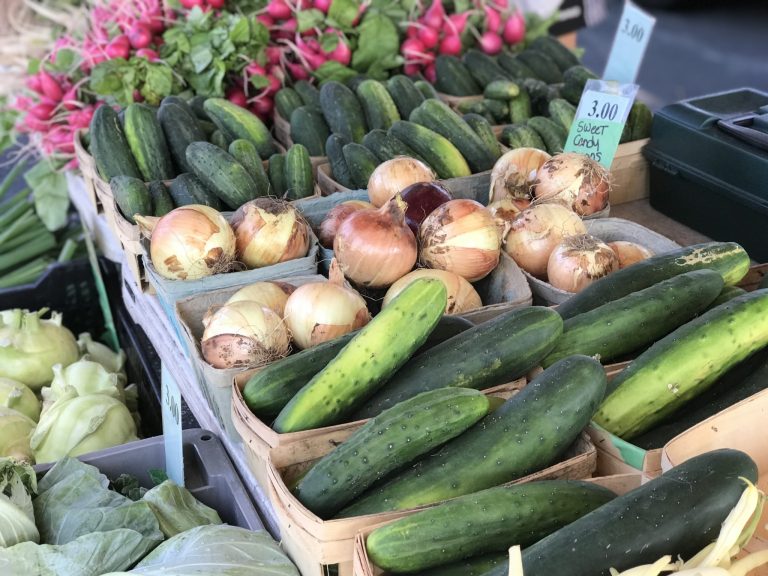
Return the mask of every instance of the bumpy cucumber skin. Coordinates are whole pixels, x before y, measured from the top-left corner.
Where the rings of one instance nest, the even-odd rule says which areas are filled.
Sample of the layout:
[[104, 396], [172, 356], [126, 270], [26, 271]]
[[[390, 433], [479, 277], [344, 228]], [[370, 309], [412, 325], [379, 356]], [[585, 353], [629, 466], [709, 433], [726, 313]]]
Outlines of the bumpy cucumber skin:
[[287, 187], [286, 194], [287, 199], [294, 200], [311, 196], [314, 192], [314, 180], [311, 161], [309, 152], [306, 147], [300, 144], [294, 144], [287, 152], [285, 158], [285, 175]]
[[315, 464], [296, 486], [294, 493], [301, 503], [322, 518], [329, 518], [373, 484], [389, 474], [459, 435], [487, 414], [490, 406], [488, 397], [476, 390], [446, 388], [423, 393], [388, 410], [368, 422], [343, 443]]
[[768, 290], [763, 289], [740, 296], [705, 313], [658, 341], [638, 357], [611, 382], [609, 394], [595, 415], [595, 422], [615, 435], [629, 439], [646, 431], [712, 385], [727, 370], [754, 352], [768, 345]]
[[343, 154], [343, 147], [351, 142], [339, 134], [331, 134], [326, 141], [325, 146], [325, 151], [330, 163], [331, 175], [336, 182], [349, 189], [353, 189], [355, 186], [351, 173]]
[[287, 183], [285, 171], [286, 158], [284, 154], [274, 154], [269, 158], [268, 169], [268, 173], [270, 184], [270, 195], [282, 198], [285, 196], [287, 189]]
[[401, 119], [397, 106], [392, 97], [387, 90], [384, 84], [376, 80], [369, 79], [364, 81], [357, 86], [356, 93], [365, 113], [368, 130], [377, 129], [387, 130], [393, 122]]
[[148, 184], [148, 189], [151, 197], [153, 210], [153, 215], [160, 218], [175, 208], [171, 197], [163, 182], [159, 181], [153, 181]]
[[588, 423], [604, 395], [606, 384], [605, 370], [596, 360], [583, 356], [572, 356], [551, 366], [499, 408], [428, 458], [422, 460], [381, 487], [370, 490], [357, 501], [340, 512], [338, 517], [349, 517], [395, 510], [404, 510], [453, 498], [509, 482], [550, 465], [573, 442]]
[[117, 113], [109, 106], [101, 106], [95, 111], [91, 121], [89, 130], [90, 136], [90, 151], [96, 163], [98, 171], [102, 178], [108, 181], [113, 177], [122, 175], [137, 178], [142, 178], [141, 174], [132, 153]]
[[748, 254], [740, 245], [730, 242], [710, 242], [681, 248], [677, 250], [654, 256], [604, 277], [559, 305], [557, 311], [566, 320], [572, 317], [681, 273], [699, 269], [708, 268], [715, 270], [722, 275], [726, 285], [736, 284], [749, 271], [750, 261]]
[[430, 129], [413, 122], [399, 121], [394, 123], [388, 132], [414, 150], [437, 173], [438, 177], [444, 179], [470, 176], [472, 172], [467, 161], [455, 145], [446, 138]]
[[246, 169], [226, 151], [213, 144], [205, 142], [194, 142], [187, 147], [186, 155], [188, 164], [192, 167], [194, 173], [209, 191], [215, 194], [222, 202], [232, 209], [236, 209], [257, 196], [257, 185]]
[[429, 334], [436, 326], [445, 308], [447, 297], [444, 284], [439, 281], [418, 279], [404, 289], [391, 303], [359, 332], [326, 367], [311, 380], [282, 410], [273, 424], [273, 429], [280, 433], [292, 432], [311, 429], [338, 423], [385, 382], [426, 340]]
[[152, 215], [152, 202], [150, 194], [146, 186], [142, 180], [133, 177], [120, 175], [113, 177], [110, 181], [110, 189], [117, 205], [122, 214], [130, 223], [135, 224], [134, 215]]
[[411, 575], [413, 576], [483, 576], [485, 573], [506, 562], [508, 558], [508, 551], [494, 553], [472, 557], [462, 561], [454, 563], [439, 566], [435, 568], [418, 572]]
[[320, 102], [325, 119], [332, 133], [338, 133], [353, 142], [360, 143], [364, 137], [367, 131], [364, 112], [359, 100], [351, 89], [339, 82], [329, 81], [320, 88]]
[[276, 152], [276, 146], [268, 128], [257, 116], [245, 109], [222, 98], [209, 98], [204, 103], [204, 110], [226, 138], [228, 142], [240, 138], [248, 140], [254, 145], [260, 157], [265, 158]]
[[139, 170], [146, 181], [171, 179], [175, 175], [168, 146], [161, 126], [156, 116], [155, 110], [143, 104], [132, 103], [125, 110], [125, 119], [124, 130], [126, 138]]
[[246, 170], [250, 175], [256, 185], [256, 194], [259, 196], [267, 196], [269, 193], [270, 183], [262, 161], [253, 145], [250, 141], [243, 139], [238, 139], [231, 142], [228, 149], [229, 154], [235, 158]]
[[366, 539], [367, 552], [376, 566], [393, 573], [408, 573], [431, 568], [488, 552], [505, 551], [513, 544], [527, 547], [615, 498], [615, 494], [609, 490], [593, 483], [569, 480], [548, 480], [505, 487], [492, 488], [464, 496], [401, 519], [373, 531]]
[[186, 147], [193, 142], [206, 140], [206, 136], [190, 108], [189, 112], [177, 104], [170, 102], [166, 103], [166, 99], [158, 111], [157, 116], [165, 136], [168, 147], [176, 167], [180, 173], [190, 172], [191, 168], [186, 161]]
[[386, 87], [396, 105], [401, 118], [408, 118], [412, 110], [422, 103], [425, 98], [424, 94], [416, 87], [412, 80], [403, 75], [395, 75], [387, 80]]
[[545, 367], [571, 354], [599, 355], [603, 363], [652, 343], [693, 318], [707, 307], [718, 296], [724, 285], [722, 277], [713, 270], [701, 269], [676, 276], [569, 319], [565, 322], [563, 334], [551, 352], [541, 363]]

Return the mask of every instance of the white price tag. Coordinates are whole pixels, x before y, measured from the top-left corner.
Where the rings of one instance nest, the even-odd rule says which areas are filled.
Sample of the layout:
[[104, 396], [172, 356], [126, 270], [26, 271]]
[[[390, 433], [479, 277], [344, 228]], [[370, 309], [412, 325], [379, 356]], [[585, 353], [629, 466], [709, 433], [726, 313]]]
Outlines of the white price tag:
[[161, 402], [166, 472], [169, 478], [179, 485], [184, 487], [184, 469], [182, 435], [181, 414], [181, 394], [177, 385], [163, 364], [161, 368]]
[[641, 9], [631, 2], [627, 1], [624, 7], [605, 70], [602, 79], [631, 84], [635, 82], [652, 32], [656, 22], [655, 18]]

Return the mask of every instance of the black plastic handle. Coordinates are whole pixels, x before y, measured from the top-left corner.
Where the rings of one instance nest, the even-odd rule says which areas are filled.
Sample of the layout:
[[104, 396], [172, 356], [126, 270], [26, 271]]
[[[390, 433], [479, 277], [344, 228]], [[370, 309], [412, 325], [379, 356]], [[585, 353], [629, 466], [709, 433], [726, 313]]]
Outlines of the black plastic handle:
[[768, 133], [751, 128], [754, 119], [754, 115], [747, 116], [728, 120], [719, 120], [717, 123], [718, 128], [731, 135], [751, 145], [759, 148], [768, 152]]

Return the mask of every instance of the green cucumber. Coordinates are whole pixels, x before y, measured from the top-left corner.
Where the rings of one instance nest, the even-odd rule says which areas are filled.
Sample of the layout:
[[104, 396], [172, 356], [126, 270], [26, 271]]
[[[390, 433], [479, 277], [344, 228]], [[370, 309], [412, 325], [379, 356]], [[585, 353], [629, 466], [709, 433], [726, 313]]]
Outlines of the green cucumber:
[[137, 215], [153, 215], [151, 197], [144, 182], [140, 179], [128, 176], [115, 176], [110, 181], [109, 185], [116, 204], [123, 216], [132, 224], [137, 224], [132, 216]]
[[132, 103], [125, 110], [125, 120], [124, 131], [131, 151], [141, 174], [146, 181], [171, 179], [174, 175], [173, 165], [166, 140], [154, 109], [142, 104]]
[[295, 109], [290, 117], [291, 139], [295, 144], [301, 144], [305, 146], [311, 156], [323, 156], [325, 142], [330, 134], [330, 130], [322, 114], [311, 106], [302, 106]]
[[527, 547], [615, 498], [615, 493], [594, 483], [570, 480], [546, 480], [504, 487], [492, 488], [457, 498], [434, 507], [397, 520], [372, 531], [366, 539], [366, 547], [369, 557], [376, 566], [390, 573], [410, 573], [436, 567], [488, 552], [507, 551], [512, 544]]
[[368, 129], [379, 129], [386, 130], [396, 121], [401, 119], [397, 106], [384, 84], [376, 80], [369, 79], [364, 81], [357, 86], [356, 91], [357, 96], [363, 108]]
[[294, 110], [304, 105], [303, 101], [297, 92], [293, 88], [285, 87], [279, 90], [275, 95], [275, 107], [277, 111], [283, 119], [287, 120], [291, 118], [291, 115]]
[[653, 118], [653, 114], [647, 105], [642, 102], [636, 101], [633, 105], [630, 111], [630, 117], [628, 121], [631, 126], [630, 142], [643, 139], [650, 137]]
[[302, 504], [321, 518], [329, 518], [376, 482], [457, 436], [488, 414], [491, 405], [487, 396], [475, 390], [445, 388], [426, 392], [401, 403], [370, 420], [338, 447], [319, 460], [299, 482], [293, 492]]
[[599, 78], [592, 71], [581, 65], [576, 65], [566, 70], [563, 74], [563, 80], [564, 84], [562, 90], [562, 97], [577, 106], [581, 98], [587, 80]]
[[[189, 145], [186, 152], [187, 160], [195, 174], [205, 186], [209, 190], [214, 194], [227, 206], [232, 209], [236, 209], [251, 200], [257, 197], [257, 185], [246, 169], [229, 154], [214, 144], [203, 142], [196, 142]], [[210, 98], [206, 103], [210, 102]]]
[[[454, 56], [440, 55], [435, 60], [435, 69], [436, 77], [434, 88], [438, 91], [449, 95], [463, 97], [477, 95], [482, 93], [482, 89], [474, 79], [466, 65], [458, 58]], [[417, 88], [421, 88], [417, 82]]]
[[597, 355], [604, 364], [623, 355], [634, 351], [654, 342], [690, 320], [707, 308], [722, 290], [724, 284], [721, 275], [712, 270], [702, 269], [678, 275], [568, 319], [564, 325], [563, 334], [553, 349], [542, 362], [542, 366], [547, 366], [562, 358], [574, 354]]
[[414, 82], [414, 86], [421, 92], [425, 99], [434, 98], [438, 98], [438, 94], [433, 85], [423, 80], [418, 80]]
[[558, 154], [562, 152], [568, 135], [567, 131], [561, 126], [548, 118], [541, 116], [534, 116], [527, 121], [527, 125], [535, 130], [539, 135], [545, 144], [547, 152], [552, 155]]
[[160, 181], [153, 181], [147, 184], [153, 206], [152, 215], [157, 217], [161, 217], [174, 209], [174, 203], [164, 183]]
[[550, 118], [567, 132], [569, 131], [575, 116], [576, 111], [576, 107], [566, 100], [561, 98], [557, 98], [550, 101], [548, 105], [548, 110]]
[[498, 55], [497, 61], [500, 67], [512, 78], [517, 79], [533, 78], [537, 75], [523, 61], [519, 59], [517, 55], [505, 51]]
[[736, 243], [710, 242], [684, 247], [657, 255], [610, 274], [593, 283], [558, 306], [557, 311], [566, 320], [576, 315], [590, 310], [666, 279], [685, 272], [705, 268], [710, 268], [720, 273], [727, 285], [736, 284], [749, 271], [750, 259], [745, 250]]
[[609, 393], [595, 416], [595, 422], [612, 433], [628, 440], [648, 430], [711, 386], [727, 370], [761, 348], [768, 346], [768, 290], [759, 290], [738, 297], [708, 311], [659, 340], [639, 356], [612, 380]]
[[[666, 555], [688, 559], [716, 540], [723, 522], [739, 500], [745, 487], [744, 478], [756, 483], [757, 467], [748, 455], [736, 450], [722, 449], [695, 456], [652, 480], [604, 505], [522, 551], [524, 576], [547, 576], [566, 573], [570, 576], [609, 576], [611, 568], [622, 571], [641, 565], [653, 563]], [[508, 565], [500, 565], [488, 575], [507, 576]]]
[[352, 142], [343, 146], [342, 153], [353, 184], [355, 189], [367, 189], [369, 180], [373, 172], [380, 163], [379, 159], [367, 148], [363, 145]]
[[438, 177], [443, 179], [470, 176], [472, 172], [467, 162], [461, 153], [452, 142], [441, 135], [425, 127], [413, 122], [399, 121], [394, 123], [388, 132], [412, 149], [437, 173]]
[[212, 132], [209, 138], [210, 143], [215, 145], [223, 150], [228, 150], [228, 147], [231, 141], [224, 135], [222, 131], [217, 129], [213, 132]]
[[501, 68], [494, 58], [476, 49], [473, 48], [466, 51], [463, 56], [462, 60], [465, 65], [474, 79], [481, 88], [484, 88], [492, 82], [496, 80], [510, 80], [509, 76], [503, 68]]
[[535, 76], [548, 84], [555, 84], [563, 81], [563, 73], [555, 62], [546, 54], [537, 50], [527, 49], [520, 53], [517, 57], [520, 60], [534, 72]]
[[395, 75], [388, 79], [386, 84], [386, 88], [395, 103], [401, 118], [408, 118], [411, 112], [425, 100], [425, 96], [422, 93], [415, 85], [413, 81], [404, 75]]
[[502, 124], [507, 120], [510, 115], [509, 103], [497, 100], [485, 99], [483, 103], [487, 112], [492, 116], [494, 125]]
[[350, 77], [344, 81], [344, 85], [354, 92], [356, 92], [358, 86], [363, 82], [370, 79], [367, 75], [363, 74], [357, 74], [357, 75]]
[[536, 38], [530, 45], [531, 48], [547, 55], [558, 67], [561, 72], [565, 72], [569, 68], [580, 64], [578, 57], [554, 37], [547, 35]]
[[111, 106], [100, 106], [94, 113], [89, 127], [90, 141], [90, 152], [94, 158], [100, 176], [108, 182], [115, 176], [128, 176], [136, 178], [143, 178], [134, 158], [117, 114]]
[[324, 83], [320, 90], [320, 103], [324, 117], [332, 132], [340, 134], [352, 142], [361, 143], [367, 131], [364, 112], [360, 103], [353, 91], [341, 83], [334, 81]]
[[290, 200], [295, 200], [308, 197], [314, 195], [314, 180], [310, 156], [307, 148], [300, 144], [294, 144], [287, 152], [285, 156], [285, 179], [287, 187], [286, 192], [286, 198]]
[[510, 80], [494, 80], [485, 87], [483, 94], [485, 98], [504, 101], [508, 101], [518, 96], [520, 92], [520, 87], [515, 83]]
[[[341, 511], [337, 517], [349, 517], [389, 511], [404, 510], [453, 498], [510, 482], [551, 465], [576, 439], [587, 424], [605, 393], [606, 379], [604, 368], [596, 360], [583, 356], [573, 356], [551, 366], [501, 406], [463, 434], [380, 487], [370, 490], [355, 503]], [[557, 418], [557, 426], [553, 425], [553, 418]]]
[[719, 295], [715, 298], [709, 306], [711, 308], [718, 306], [732, 299], [742, 295], [746, 293], [747, 291], [737, 286], [724, 286], [721, 291]]
[[331, 134], [326, 141], [325, 148], [326, 156], [328, 157], [331, 170], [331, 174], [334, 180], [346, 188], [351, 189], [356, 188], [349, 169], [344, 158], [343, 151], [343, 147], [350, 143], [347, 139], [337, 134]]
[[315, 86], [304, 80], [299, 80], [293, 86], [293, 88], [302, 100], [303, 105], [310, 106], [317, 110], [321, 110], [320, 99], [320, 91]]
[[223, 205], [220, 199], [210, 191], [206, 187], [200, 179], [195, 174], [189, 173], [185, 173], [179, 175], [170, 182], [169, 189], [169, 194], [173, 199], [176, 206], [182, 206], [192, 204], [206, 205], [218, 210], [222, 209]]
[[188, 101], [181, 97], [176, 95], [169, 95], [162, 99], [160, 106], [160, 108], [167, 105], [172, 104], [178, 106], [192, 118], [196, 121], [198, 121], [197, 115], [191, 106]]
[[398, 403], [425, 391], [443, 387], [466, 387], [482, 390], [511, 381], [525, 374], [539, 363], [554, 347], [563, 330], [562, 320], [554, 310], [538, 306], [512, 310], [476, 326], [446, 341], [407, 363], [375, 394], [353, 415], [353, 419], [369, 418]]
[[242, 139], [238, 139], [231, 142], [228, 149], [229, 154], [244, 167], [253, 180], [256, 185], [256, 196], [267, 196], [270, 191], [270, 183], [262, 161], [253, 145], [250, 141]]
[[472, 557], [462, 561], [454, 563], [439, 566], [435, 568], [414, 573], [413, 576], [481, 576], [485, 573], [506, 562], [508, 558], [508, 551]]
[[268, 164], [268, 174], [271, 188], [270, 195], [280, 198], [284, 197], [287, 191], [287, 184], [285, 172], [285, 155], [280, 153], [270, 156]]
[[546, 150], [545, 143], [539, 135], [533, 128], [526, 125], [516, 124], [504, 127], [500, 136], [500, 141], [510, 148], [519, 148], [521, 147], [534, 148], [542, 150]]
[[390, 305], [371, 320], [337, 355], [333, 360], [304, 387], [282, 410], [272, 426], [277, 432], [284, 433], [315, 428], [330, 425], [341, 421], [390, 377], [427, 338], [438, 322], [445, 308], [447, 299], [444, 283], [437, 281], [418, 279], [409, 285], [394, 299]]
[[509, 113], [510, 123], [525, 123], [532, 115], [532, 104], [530, 96], [527, 89], [522, 88], [518, 96], [509, 101]]
[[498, 159], [501, 155], [501, 149], [498, 141], [490, 123], [481, 115], [473, 113], [468, 113], [463, 116], [464, 120], [480, 138], [492, 157]]
[[199, 120], [207, 121], [211, 121], [211, 120], [204, 108], [204, 104], [208, 97], [201, 95], [196, 95], [187, 102], [195, 115]]
[[398, 156], [409, 156], [421, 160], [421, 158], [411, 149], [399, 140], [385, 131], [380, 129], [375, 129], [368, 133], [363, 140], [363, 145], [367, 148], [382, 162], [389, 160]]
[[158, 112], [157, 116], [165, 136], [174, 163], [179, 173], [190, 172], [191, 168], [186, 162], [186, 147], [193, 142], [207, 140], [206, 135], [200, 127], [196, 119], [175, 103], [163, 103]]
[[208, 98], [204, 104], [205, 111], [229, 142], [236, 139], [245, 139], [251, 141], [260, 157], [265, 158], [276, 152], [276, 146], [268, 128], [257, 116], [246, 109], [221, 98]]

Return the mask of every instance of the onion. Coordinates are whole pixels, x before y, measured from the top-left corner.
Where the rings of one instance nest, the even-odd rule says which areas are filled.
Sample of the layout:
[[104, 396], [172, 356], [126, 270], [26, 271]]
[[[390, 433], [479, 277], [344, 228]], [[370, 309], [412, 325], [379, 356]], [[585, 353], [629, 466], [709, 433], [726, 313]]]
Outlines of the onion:
[[186, 205], [173, 210], [158, 220], [151, 233], [150, 254], [154, 267], [160, 275], [168, 279], [193, 280], [229, 270], [235, 256], [235, 237], [231, 227], [223, 215], [214, 209], [203, 205]]
[[436, 176], [430, 167], [418, 160], [405, 156], [400, 156], [387, 161], [377, 166], [371, 175], [368, 182], [368, 196], [375, 207], [381, 207], [411, 184], [419, 182], [426, 182], [435, 180]]
[[618, 257], [619, 269], [625, 268], [640, 261], [651, 257], [655, 254], [645, 247], [636, 243], [627, 241], [614, 241], [607, 244]]
[[437, 182], [419, 182], [409, 186], [403, 190], [401, 196], [408, 206], [406, 212], [406, 222], [413, 232], [415, 236], [418, 236], [419, 226], [427, 216], [439, 206], [449, 201], [453, 198], [450, 192]]
[[338, 230], [334, 243], [334, 252], [341, 269], [346, 277], [357, 284], [372, 288], [384, 288], [389, 286], [412, 269], [416, 261], [417, 254], [416, 239], [405, 222], [405, 211], [407, 207], [400, 196], [396, 196], [380, 208], [357, 211], [344, 220]]
[[241, 261], [249, 268], [259, 268], [306, 256], [310, 246], [309, 235], [309, 227], [298, 211], [287, 202], [269, 198], [257, 198], [241, 206], [233, 215], [232, 226], [235, 232], [237, 252]]
[[504, 249], [522, 269], [535, 276], [543, 278], [547, 271], [547, 265], [550, 254], [563, 239], [569, 236], [586, 233], [586, 227], [581, 219], [572, 211], [562, 206], [555, 204], [534, 205], [523, 211], [512, 221], [504, 241]]
[[530, 206], [530, 200], [525, 198], [517, 198], [508, 197], [495, 201], [489, 204], [488, 208], [496, 223], [500, 238], [505, 238], [508, 227], [518, 214]]
[[[282, 318], [284, 314], [285, 304], [290, 294], [295, 290], [294, 286], [285, 282], [273, 281], [267, 281], [263, 282], [258, 282], [244, 287], [237, 291], [226, 301], [225, 306], [236, 302], [247, 301], [257, 303], [274, 311]], [[215, 310], [213, 308], [208, 310], [202, 320], [203, 325], [207, 326]]]
[[421, 225], [420, 234], [421, 249], [420, 256], [421, 262], [428, 267], [453, 272], [470, 281], [476, 281], [486, 276], [497, 266], [500, 255], [500, 239], [493, 216], [486, 208], [476, 201], [465, 199], [456, 199], [443, 204], [430, 214]]
[[333, 207], [327, 214], [320, 226], [318, 233], [318, 237], [321, 244], [324, 248], [332, 249], [335, 236], [339, 226], [347, 216], [361, 209], [370, 209], [375, 208], [371, 203], [359, 200], [352, 200], [344, 202]]
[[544, 164], [538, 172], [538, 176], [533, 186], [536, 199], [545, 202], [557, 202], [571, 209], [581, 216], [593, 214], [607, 207], [609, 199], [610, 185], [610, 173], [597, 162], [584, 155], [575, 153], [562, 153], [553, 157]]
[[447, 304], [445, 310], [445, 314], [459, 314], [482, 307], [482, 302], [479, 295], [473, 286], [467, 280], [455, 273], [443, 270], [425, 269], [418, 269], [407, 274], [392, 285], [384, 296], [382, 307], [386, 307], [404, 288], [419, 278], [432, 278], [442, 281], [446, 288], [447, 294]]
[[299, 286], [288, 299], [285, 309], [285, 320], [294, 342], [301, 349], [312, 347], [358, 329], [367, 324], [371, 317], [367, 309], [365, 301], [360, 294], [347, 284], [335, 258], [331, 262], [328, 282], [317, 282]]
[[490, 198], [489, 204], [507, 198], [530, 198], [532, 185], [536, 179], [539, 170], [551, 157], [547, 152], [533, 148], [517, 148], [502, 155], [496, 162], [491, 173]]
[[553, 250], [548, 260], [547, 273], [549, 283], [555, 287], [568, 292], [579, 292], [596, 280], [603, 277], [619, 268], [618, 258], [611, 248], [605, 243], [597, 238], [586, 234], [568, 237]]
[[201, 346], [204, 359], [215, 368], [237, 368], [256, 367], [286, 356], [290, 349], [290, 341], [287, 329], [277, 313], [255, 302], [241, 301], [223, 306], [213, 313], [202, 337]]

